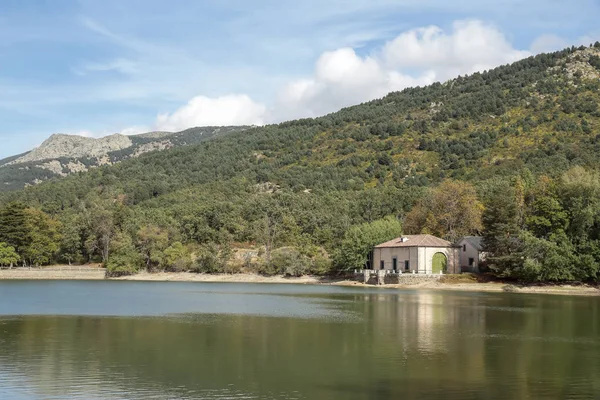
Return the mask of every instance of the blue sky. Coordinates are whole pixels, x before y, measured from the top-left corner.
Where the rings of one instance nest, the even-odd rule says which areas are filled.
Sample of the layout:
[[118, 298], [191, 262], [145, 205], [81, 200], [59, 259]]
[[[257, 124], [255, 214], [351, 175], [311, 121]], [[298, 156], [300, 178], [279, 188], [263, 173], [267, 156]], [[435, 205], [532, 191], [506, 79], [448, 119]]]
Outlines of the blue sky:
[[176, 130], [195, 125], [265, 123], [299, 117], [319, 115], [411, 85], [424, 84], [518, 60], [528, 55], [600, 39], [600, 0], [454, 0], [312, 0], [296, 1], [276, 0], [99, 0], [2, 0], [0, 10], [0, 158], [29, 150], [55, 132], [100, 136], [116, 132], [133, 133], [153, 129]]

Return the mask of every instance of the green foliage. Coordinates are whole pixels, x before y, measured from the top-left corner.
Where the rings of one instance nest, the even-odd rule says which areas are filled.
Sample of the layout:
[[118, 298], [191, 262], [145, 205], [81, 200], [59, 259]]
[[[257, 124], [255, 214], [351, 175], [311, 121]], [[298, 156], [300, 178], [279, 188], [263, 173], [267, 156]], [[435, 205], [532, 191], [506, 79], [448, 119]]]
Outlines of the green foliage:
[[29, 232], [27, 222], [27, 205], [17, 202], [7, 204], [4, 208], [0, 209], [0, 242], [3, 242], [16, 249], [19, 254], [23, 254], [28, 244]]
[[482, 203], [478, 200], [475, 188], [466, 182], [462, 182], [447, 180], [431, 191], [415, 206], [407, 216], [405, 223], [405, 232], [416, 234], [423, 233], [432, 234], [444, 238], [452, 242], [457, 242], [461, 237], [478, 234], [482, 227], [481, 221], [483, 208]]
[[106, 270], [106, 275], [109, 277], [114, 277], [134, 274], [139, 271], [144, 264], [144, 260], [141, 255], [136, 249], [130, 236], [120, 231], [117, 231], [110, 245], [110, 256], [105, 264]]
[[59, 254], [60, 252], [60, 258], [71, 264], [73, 262], [79, 262], [83, 260], [82, 244], [81, 223], [77, 217], [71, 214], [67, 214], [62, 218], [61, 223], [62, 228], [60, 232], [61, 234], [61, 240]]
[[11, 266], [19, 261], [20, 258], [15, 249], [7, 244], [0, 241], [0, 266]]
[[270, 263], [264, 268], [262, 272], [268, 275], [274, 275], [281, 274], [287, 276], [301, 276], [306, 274], [309, 272], [310, 264], [310, 259], [300, 253], [296, 248], [285, 247], [274, 250], [272, 256]]
[[260, 267], [259, 271], [266, 275], [281, 275], [291, 277], [297, 277], [309, 274], [318, 275], [324, 275], [331, 272], [331, 262], [327, 256], [317, 248], [308, 246], [304, 248], [286, 247], [282, 247], [275, 250], [272, 253], [271, 261]]
[[231, 257], [231, 248], [227, 245], [220, 245], [212, 243], [199, 245], [195, 251], [195, 260], [190, 269], [195, 272], [210, 273], [224, 273], [226, 268], [227, 263]]
[[191, 268], [192, 264], [191, 254], [188, 248], [187, 248], [180, 242], [175, 242], [164, 250], [164, 264], [166, 269], [170, 271], [177, 272], [187, 271]]
[[355, 269], [361, 269], [366, 266], [374, 246], [381, 243], [394, 239], [402, 234], [402, 224], [395, 217], [388, 217], [369, 223], [365, 223], [351, 227], [346, 232], [335, 257], [335, 264], [339, 271], [347, 271]]
[[169, 244], [168, 232], [164, 229], [153, 225], [146, 225], [137, 232], [138, 242], [138, 248], [143, 258], [147, 270], [153, 270], [165, 264], [165, 250]]

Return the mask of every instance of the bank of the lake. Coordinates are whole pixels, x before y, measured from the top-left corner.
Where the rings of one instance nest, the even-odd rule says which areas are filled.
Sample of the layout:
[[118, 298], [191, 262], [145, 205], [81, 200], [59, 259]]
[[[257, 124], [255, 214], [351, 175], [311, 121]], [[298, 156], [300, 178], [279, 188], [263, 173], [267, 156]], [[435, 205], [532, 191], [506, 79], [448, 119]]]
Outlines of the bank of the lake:
[[582, 284], [544, 285], [516, 285], [501, 281], [479, 282], [466, 279], [451, 279], [441, 280], [423, 279], [421, 283], [396, 285], [390, 284], [381, 286], [364, 284], [353, 280], [325, 277], [309, 276], [296, 277], [274, 276], [265, 276], [251, 273], [229, 274], [209, 274], [182, 272], [160, 272], [154, 273], [142, 272], [134, 275], [112, 278], [105, 278], [105, 269], [96, 264], [91, 266], [56, 266], [41, 268], [17, 268], [0, 270], [0, 280], [104, 280], [127, 281], [179, 282], [248, 283], [297, 284], [363, 287], [372, 287], [386, 289], [412, 289], [445, 290], [480, 292], [506, 292], [593, 296], [600, 296], [600, 287]]

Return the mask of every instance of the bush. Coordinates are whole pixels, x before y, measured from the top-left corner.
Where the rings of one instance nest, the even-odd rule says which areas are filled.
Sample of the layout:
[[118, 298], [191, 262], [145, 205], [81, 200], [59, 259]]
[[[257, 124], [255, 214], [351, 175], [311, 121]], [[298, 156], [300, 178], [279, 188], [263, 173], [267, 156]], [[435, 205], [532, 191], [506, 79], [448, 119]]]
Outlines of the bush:
[[129, 253], [116, 253], [110, 256], [109, 260], [106, 264], [106, 277], [116, 277], [123, 276], [132, 275], [138, 272], [142, 263], [141, 257], [135, 252]]
[[195, 256], [195, 260], [192, 265], [191, 269], [193, 272], [212, 273], [223, 273], [231, 256], [231, 249], [226, 245], [219, 245], [212, 243], [200, 246], [196, 251]]
[[187, 248], [180, 242], [176, 242], [164, 250], [164, 257], [165, 269], [175, 272], [187, 271], [191, 268], [192, 264], [191, 254], [188, 248]]
[[296, 277], [304, 275], [309, 272], [311, 259], [303, 255], [296, 249], [292, 247], [282, 247], [284, 248], [277, 249], [272, 253], [271, 264], [271, 270], [278, 274], [282, 274], [286, 276], [292, 276]]

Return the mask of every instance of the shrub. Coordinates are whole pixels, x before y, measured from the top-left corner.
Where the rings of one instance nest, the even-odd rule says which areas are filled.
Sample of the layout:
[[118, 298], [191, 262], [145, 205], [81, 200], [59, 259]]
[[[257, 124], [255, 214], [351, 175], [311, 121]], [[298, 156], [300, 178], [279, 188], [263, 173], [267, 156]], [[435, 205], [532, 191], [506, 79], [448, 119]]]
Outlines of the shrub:
[[188, 248], [187, 248], [180, 242], [176, 242], [164, 250], [164, 257], [165, 269], [176, 272], [188, 271], [191, 268], [192, 264], [191, 254]]
[[192, 265], [191, 269], [193, 272], [214, 273], [223, 273], [231, 256], [231, 250], [229, 246], [225, 245], [219, 245], [212, 243], [199, 246], [195, 253], [195, 260]]

